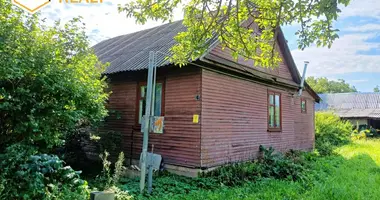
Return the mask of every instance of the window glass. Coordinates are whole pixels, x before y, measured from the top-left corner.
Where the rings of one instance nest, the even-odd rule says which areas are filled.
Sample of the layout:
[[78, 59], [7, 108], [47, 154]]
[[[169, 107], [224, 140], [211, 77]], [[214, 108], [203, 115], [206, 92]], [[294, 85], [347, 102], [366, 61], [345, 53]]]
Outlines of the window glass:
[[306, 101], [307, 100], [303, 99], [301, 101], [301, 111], [302, 113], [306, 113]]
[[269, 102], [272, 106], [274, 103], [274, 99], [272, 94], [270, 94], [269, 97]]
[[273, 106], [269, 106], [269, 127], [274, 127], [274, 123], [275, 125], [274, 121], [275, 117], [274, 119], [274, 107]]
[[161, 116], [161, 112], [162, 98], [162, 85], [161, 83], [157, 83], [156, 86], [155, 92], [155, 96], [154, 115], [157, 116]]
[[279, 95], [275, 95], [275, 126], [276, 128], [280, 128], [280, 97]]
[[145, 99], [143, 99], [139, 101], [139, 124], [141, 124], [142, 118], [144, 114], [145, 116], [145, 106], [146, 102], [145, 104]]
[[141, 86], [140, 90], [141, 94], [141, 98], [145, 98], [146, 90], [147, 92], [147, 87], [145, 86]]
[[269, 92], [268, 95], [268, 128], [271, 129], [280, 129], [281, 127], [281, 107], [280, 102], [281, 104], [280, 94], [275, 92]]
[[[157, 116], [161, 116], [162, 114], [162, 100], [163, 96], [162, 91], [162, 83], [156, 83], [156, 86], [154, 92], [155, 92], [154, 107], [154, 115]], [[139, 108], [138, 123], [141, 124], [142, 118], [145, 115], [146, 101], [147, 86], [142, 86], [140, 87]]]

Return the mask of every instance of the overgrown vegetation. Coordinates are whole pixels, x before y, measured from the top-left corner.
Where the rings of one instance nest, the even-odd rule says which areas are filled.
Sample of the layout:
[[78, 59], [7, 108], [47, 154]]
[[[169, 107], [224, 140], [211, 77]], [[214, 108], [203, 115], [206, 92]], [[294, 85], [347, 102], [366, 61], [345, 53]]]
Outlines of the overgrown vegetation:
[[[291, 152], [283, 156], [299, 164], [303, 163], [303, 178], [294, 180], [286, 178], [263, 177], [255, 178], [255, 181], [246, 181], [246, 179], [239, 177], [239, 173], [253, 164], [239, 164], [227, 166], [219, 169], [220, 171], [208, 176], [204, 176], [199, 178], [189, 178], [166, 173], [161, 173], [155, 176], [152, 195], [139, 195], [139, 179], [122, 179], [120, 188], [129, 191], [134, 197], [134, 199], [169, 199], [188, 200], [221, 199], [289, 199], [314, 199], [318, 200], [331, 199], [380, 199], [380, 193], [378, 189], [380, 177], [379, 169], [380, 163], [380, 140], [359, 140], [339, 147], [335, 150], [336, 154], [328, 156], [319, 156], [315, 153]], [[230, 185], [221, 183], [224, 181], [221, 177], [230, 177], [228, 182]], [[238, 178], [238, 181], [233, 181], [232, 177]]]
[[86, 181], [81, 180], [79, 176], [80, 172], [74, 171], [70, 166], [64, 166], [64, 162], [54, 155], [40, 154], [36, 151], [36, 149], [26, 145], [13, 145], [8, 147], [4, 154], [0, 154], [0, 170], [1, 168], [0, 178], [2, 187], [0, 187], [0, 199], [54, 199], [74, 199], [83, 200], [89, 198], [89, 190]]
[[260, 145], [260, 152], [262, 153], [262, 157], [260, 159], [246, 162], [239, 163], [235, 163], [230, 165], [224, 166], [203, 175], [203, 177], [213, 178], [217, 182], [223, 185], [228, 186], [233, 186], [242, 185], [248, 182], [252, 181], [256, 181], [262, 178], [270, 178], [284, 180], [292, 180], [292, 181], [305, 179], [304, 173], [307, 169], [305, 168], [306, 162], [304, 158], [303, 159], [303, 154], [295, 151], [291, 151], [284, 155], [278, 152], [275, 152], [272, 147], [266, 148]]
[[[139, 192], [139, 179], [122, 179], [120, 183], [119, 188], [129, 192], [136, 199], [255, 199], [329, 199], [329, 196], [333, 196], [337, 199], [345, 198], [349, 195], [338, 193], [331, 194], [332, 187], [339, 190], [340, 184], [333, 182], [334, 178], [344, 179], [345, 174], [363, 181], [361, 187], [365, 187], [365, 179], [364, 175], [379, 170], [375, 168], [369, 171], [364, 167], [358, 167], [366, 172], [357, 177], [351, 171], [355, 168], [351, 162], [357, 163], [358, 161], [348, 161], [343, 157], [338, 154], [344, 149], [358, 143], [363, 143], [362, 140], [351, 143], [352, 125], [348, 122], [340, 120], [339, 117], [331, 113], [316, 113], [316, 144], [317, 150], [313, 152], [288, 151], [284, 154], [277, 152], [272, 148], [260, 147], [261, 156], [256, 160], [239, 163], [233, 163], [216, 169], [210, 172], [202, 174], [197, 178], [189, 178], [161, 172], [154, 177], [153, 192], [151, 195], [141, 195]], [[372, 197], [380, 197], [380, 192], [373, 192]], [[380, 141], [376, 141], [379, 145], [376, 151], [380, 151]], [[357, 193], [360, 195], [364, 195], [364, 190]], [[369, 163], [373, 160], [364, 159], [364, 161]], [[320, 190], [324, 190], [324, 194], [319, 193]], [[352, 180], [346, 183], [353, 184]], [[380, 179], [380, 174], [375, 176]], [[342, 189], [349, 186], [343, 185]], [[346, 165], [351, 166], [349, 170]], [[354, 190], [351, 195], [355, 194]]]
[[0, 0], [0, 135], [0, 199], [88, 199], [88, 191], [86, 182], [79, 178], [79, 174], [68, 166], [56, 155], [58, 147], [62, 147], [70, 138], [75, 140], [80, 128], [96, 126], [107, 114], [104, 104], [109, 95], [105, 90], [107, 85], [101, 74], [105, 66], [99, 62], [89, 45], [84, 25], [79, 18], [75, 18], [64, 24], [57, 22], [50, 27], [43, 24], [37, 15], [31, 15], [12, 5], [11, 1], [5, 0]]
[[98, 190], [99, 189], [102, 191], [110, 191], [115, 193], [116, 200], [127, 200], [132, 199], [132, 197], [129, 193], [128, 191], [120, 189], [118, 186], [120, 185], [120, 180], [124, 173], [126, 168], [125, 169], [124, 163], [125, 159], [124, 157], [124, 153], [122, 152], [119, 154], [118, 159], [114, 166], [113, 175], [111, 167], [112, 163], [109, 160], [109, 154], [107, 151], [103, 151], [105, 152], [99, 155], [101, 159], [103, 164], [103, 168], [102, 172], [98, 175], [94, 181], [93, 186], [95, 187], [94, 190]]
[[154, 180], [153, 189], [153, 193], [150, 195], [141, 195], [139, 192], [139, 179], [122, 179], [121, 182], [123, 185], [119, 187], [130, 192], [137, 199], [144, 199], [148, 198], [155, 199], [167, 199], [190, 194], [196, 192], [217, 190], [221, 188], [230, 188], [243, 187], [244, 185], [263, 181], [267, 179], [303, 182], [307, 186], [309, 179], [307, 175], [310, 171], [310, 162], [316, 155], [313, 153], [308, 153], [295, 151], [291, 151], [284, 155], [278, 152], [275, 152], [273, 148], [260, 147], [260, 151], [262, 152], [262, 157], [258, 160], [239, 163], [235, 163], [221, 167], [210, 172], [201, 174], [199, 178], [190, 178], [162, 172], [158, 173]]
[[334, 149], [339, 146], [349, 143], [351, 134], [353, 130], [353, 126], [350, 122], [342, 120], [336, 115], [330, 112], [317, 112], [315, 115], [315, 146], [318, 151], [321, 155], [328, 155], [332, 154]]

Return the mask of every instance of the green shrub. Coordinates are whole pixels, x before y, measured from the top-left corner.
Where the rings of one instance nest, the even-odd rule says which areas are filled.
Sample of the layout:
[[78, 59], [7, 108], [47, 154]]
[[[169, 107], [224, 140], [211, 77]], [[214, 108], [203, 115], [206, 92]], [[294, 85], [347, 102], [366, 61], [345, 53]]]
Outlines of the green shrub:
[[315, 140], [316, 148], [321, 155], [328, 155], [332, 154], [335, 147], [345, 144], [349, 143], [353, 127], [351, 123], [340, 119], [339, 116], [329, 112], [317, 112], [315, 116]]
[[262, 153], [262, 157], [255, 161], [250, 161], [232, 164], [225, 166], [220, 167], [208, 173], [202, 174], [203, 177], [207, 177], [216, 179], [220, 183], [227, 186], [232, 186], [241, 185], [249, 181], [255, 181], [261, 178], [271, 178], [283, 180], [302, 180], [306, 178], [304, 174], [305, 170], [306, 161], [302, 154], [294, 151], [292, 151], [284, 155], [278, 152], [275, 152], [273, 148], [266, 148], [260, 145], [260, 152]]
[[115, 193], [115, 200], [129, 200], [133, 199], [133, 195], [132, 197], [128, 192], [123, 190], [116, 186], [113, 186], [106, 190], [114, 193]]
[[12, 144], [22, 142], [37, 146], [41, 152], [50, 152], [51, 148], [63, 145], [67, 135], [74, 134], [76, 129], [83, 124], [88, 125], [96, 125], [108, 114], [104, 104], [109, 94], [104, 90], [107, 86], [105, 78], [101, 75], [105, 68], [98, 60], [90, 46], [88, 38], [85, 34], [85, 27], [79, 18], [72, 19], [66, 24], [54, 23], [52, 27], [44, 25], [39, 18], [17, 8], [8, 0], [0, 0], [0, 50], [1, 54], [0, 73], [0, 152]]
[[359, 132], [358, 130], [354, 130], [351, 135], [351, 140], [359, 140], [366, 139], [370, 133], [370, 131], [368, 130], [363, 130]]
[[37, 154], [36, 150], [25, 145], [13, 145], [6, 149], [5, 154], [0, 154], [0, 177], [4, 186], [0, 192], [0, 199], [66, 199], [86, 199], [89, 197], [89, 193], [86, 181], [81, 180], [79, 176], [80, 172], [74, 171], [70, 166], [64, 166], [64, 163], [57, 156], [44, 154]]

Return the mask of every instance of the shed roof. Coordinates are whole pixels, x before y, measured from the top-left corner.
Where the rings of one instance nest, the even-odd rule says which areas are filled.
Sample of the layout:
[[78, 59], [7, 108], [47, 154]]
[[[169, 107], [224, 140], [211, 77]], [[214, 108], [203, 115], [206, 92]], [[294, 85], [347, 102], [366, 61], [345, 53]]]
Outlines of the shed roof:
[[332, 110], [341, 117], [350, 118], [356, 118], [354, 117], [361, 118], [365, 117], [372, 118], [380, 118], [380, 93], [339, 93], [335, 94], [319, 94], [321, 101], [319, 104], [316, 104], [316, 110], [319, 111], [328, 110]]

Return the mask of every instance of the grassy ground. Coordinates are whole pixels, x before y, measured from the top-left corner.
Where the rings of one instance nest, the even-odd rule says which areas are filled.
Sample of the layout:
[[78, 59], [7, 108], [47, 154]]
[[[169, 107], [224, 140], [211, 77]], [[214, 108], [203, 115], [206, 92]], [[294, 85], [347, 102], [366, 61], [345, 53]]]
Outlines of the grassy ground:
[[[199, 187], [187, 179], [173, 176], [170, 180], [161, 179], [156, 181], [157, 185], [161, 185], [167, 183], [172, 185], [163, 191], [158, 192], [149, 199], [179, 199], [183, 200], [230, 199], [314, 199], [322, 200], [333, 199], [347, 199], [351, 200], [355, 199], [380, 199], [380, 140], [369, 140], [367, 141], [358, 141], [340, 148], [336, 151], [338, 155], [329, 157], [319, 158], [313, 163], [314, 172], [310, 175], [312, 181], [297, 182], [274, 180], [270, 179], [259, 181], [255, 183], [249, 183], [239, 187], [225, 187], [221, 186], [215, 189], [198, 189]], [[178, 190], [189, 190], [184, 194], [179, 194]], [[173, 188], [173, 191], [167, 191], [168, 188]], [[139, 199], [144, 199], [147, 197], [136, 197]], [[126, 187], [131, 187], [131, 185], [126, 185]], [[160, 191], [160, 188], [155, 189]]]

